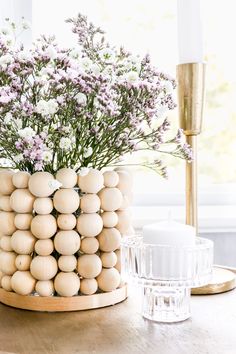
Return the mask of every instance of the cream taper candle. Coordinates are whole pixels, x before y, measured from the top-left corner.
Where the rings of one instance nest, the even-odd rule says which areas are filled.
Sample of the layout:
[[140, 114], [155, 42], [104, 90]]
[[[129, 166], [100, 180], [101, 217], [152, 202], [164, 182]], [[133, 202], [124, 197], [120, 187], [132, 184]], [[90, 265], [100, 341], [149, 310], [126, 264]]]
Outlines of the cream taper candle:
[[177, 0], [177, 11], [178, 33], [179, 64], [190, 63], [194, 63], [203, 62], [204, 58], [203, 47], [203, 35], [201, 5], [201, 0]]

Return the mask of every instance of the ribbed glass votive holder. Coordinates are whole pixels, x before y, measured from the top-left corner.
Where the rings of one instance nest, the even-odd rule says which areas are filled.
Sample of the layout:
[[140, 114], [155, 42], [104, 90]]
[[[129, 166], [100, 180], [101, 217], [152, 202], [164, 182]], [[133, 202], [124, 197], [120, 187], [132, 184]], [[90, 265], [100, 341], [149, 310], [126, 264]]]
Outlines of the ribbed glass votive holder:
[[151, 320], [161, 322], [175, 322], [182, 321], [190, 317], [190, 302], [191, 288], [206, 285], [211, 280], [213, 261], [213, 242], [207, 239], [201, 238], [196, 238], [196, 245], [189, 247], [175, 246], [152, 244], [144, 244], [142, 236], [129, 236], [123, 238], [121, 248], [122, 276], [126, 281], [130, 281], [142, 287], [143, 295], [143, 316]]

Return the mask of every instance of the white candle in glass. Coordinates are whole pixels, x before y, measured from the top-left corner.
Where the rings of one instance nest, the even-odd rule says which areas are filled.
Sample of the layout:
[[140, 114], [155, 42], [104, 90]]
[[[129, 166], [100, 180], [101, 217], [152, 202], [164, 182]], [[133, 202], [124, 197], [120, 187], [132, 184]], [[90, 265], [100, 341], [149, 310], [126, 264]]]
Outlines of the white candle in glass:
[[179, 61], [180, 64], [189, 63], [196, 63], [203, 62], [204, 58], [203, 41], [203, 32], [201, 14], [201, 0], [177, 0], [177, 11], [178, 33], [178, 39]]
[[169, 219], [170, 220], [154, 224], [143, 226], [143, 243], [147, 245], [145, 252], [145, 272], [154, 279], [165, 280], [176, 280], [188, 277], [189, 271], [186, 266], [186, 256], [185, 247], [194, 247], [196, 238], [196, 230], [193, 226], [178, 223], [173, 221]]
[[169, 220], [161, 222], [154, 224], [147, 225], [143, 227], [143, 243], [152, 244], [166, 245], [175, 246], [190, 246], [194, 245], [196, 236], [196, 229], [192, 226], [179, 223], [175, 222], [169, 218]]

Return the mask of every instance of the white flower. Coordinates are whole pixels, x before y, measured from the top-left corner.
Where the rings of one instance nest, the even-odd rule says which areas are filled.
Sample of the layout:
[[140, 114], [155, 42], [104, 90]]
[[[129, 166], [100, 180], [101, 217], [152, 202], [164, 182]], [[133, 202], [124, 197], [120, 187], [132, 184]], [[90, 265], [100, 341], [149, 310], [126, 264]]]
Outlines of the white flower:
[[71, 130], [71, 127], [69, 126], [64, 126], [63, 128], [62, 126], [62, 131], [67, 134], [69, 134]]
[[22, 120], [20, 118], [16, 118], [18, 119], [15, 119], [15, 124], [18, 129], [21, 129], [22, 127]]
[[59, 189], [62, 185], [63, 184], [59, 182], [59, 181], [55, 179], [55, 180], [50, 181], [49, 180], [48, 185], [52, 190], [56, 190]]
[[90, 169], [86, 167], [82, 167], [79, 171], [79, 173], [78, 171], [79, 176], [85, 176], [89, 173]]
[[52, 123], [51, 126], [52, 129], [56, 130], [58, 128], [58, 124], [56, 123]]
[[163, 86], [163, 87], [165, 90], [166, 94], [172, 94], [173, 92], [173, 86], [171, 82], [170, 81], [166, 81]]
[[56, 113], [58, 109], [58, 104], [56, 100], [55, 99], [51, 99], [47, 101], [45, 100], [41, 100], [37, 103], [36, 108], [36, 112], [44, 116], [52, 115]]
[[11, 32], [10, 32], [9, 28], [6, 27], [1, 29], [1, 33], [4, 35], [10, 35]]
[[81, 50], [77, 48], [75, 48], [71, 50], [69, 55], [74, 59], [78, 59], [79, 58], [81, 54]]
[[37, 103], [36, 108], [37, 113], [44, 115], [48, 115], [47, 105], [47, 101], [43, 100], [41, 100]]
[[48, 46], [45, 52], [45, 53], [51, 60], [55, 59], [57, 57], [57, 53], [56, 49], [52, 46]]
[[3, 35], [5, 36], [1, 38], [1, 40], [5, 45], [10, 46], [14, 43], [14, 39], [12, 35]]
[[23, 154], [19, 154], [15, 156], [14, 159], [15, 162], [18, 163], [24, 160]]
[[31, 56], [29, 52], [22, 50], [24, 51], [19, 52], [18, 55], [18, 60], [23, 61], [23, 62], [31, 59]]
[[64, 150], [70, 150], [72, 146], [72, 144], [71, 139], [66, 137], [62, 137], [60, 140], [59, 147]]
[[84, 70], [88, 69], [86, 70], [90, 69], [93, 63], [92, 62], [90, 59], [85, 57], [86, 58], [82, 58], [79, 63], [80, 63], [81, 66]]
[[99, 109], [101, 105], [100, 104], [96, 96], [93, 101], [93, 106], [98, 109]]
[[30, 29], [31, 25], [32, 24], [28, 21], [24, 19], [22, 21], [22, 29], [26, 30], [29, 29]]
[[36, 133], [31, 127], [27, 127], [23, 129], [20, 129], [18, 132], [18, 133], [20, 137], [24, 138], [28, 137], [27, 138], [29, 137], [30, 138], [35, 136], [36, 134]]
[[11, 121], [13, 117], [11, 113], [9, 112], [7, 113], [6, 114], [4, 118], [4, 122], [5, 124], [9, 124]]
[[85, 105], [87, 101], [87, 99], [86, 95], [82, 93], [78, 93], [75, 97], [76, 100], [78, 104], [83, 105]]
[[48, 75], [48, 72], [46, 67], [44, 67], [39, 71], [38, 76], [42, 79], [47, 79]]
[[8, 167], [8, 168], [12, 166], [12, 161], [8, 159], [4, 158], [0, 158], [0, 163], [1, 167]]
[[106, 62], [113, 62], [115, 58], [116, 55], [114, 51], [110, 48], [106, 48], [102, 49], [99, 53], [100, 58]]
[[48, 145], [49, 148], [53, 148], [54, 146], [53, 142], [49, 142]]
[[56, 100], [54, 99], [50, 99], [48, 102], [48, 108], [49, 114], [53, 115], [54, 114], [57, 112], [58, 108], [58, 104]]
[[90, 70], [91, 68], [91, 70], [95, 75], [99, 75], [101, 71], [99, 66], [96, 64], [92, 64]]
[[12, 56], [9, 54], [4, 54], [6, 55], [2, 55], [0, 58], [0, 68], [1, 66], [4, 70], [7, 66], [7, 65], [13, 63], [13, 61], [14, 61]]
[[93, 151], [94, 150], [90, 147], [86, 149], [85, 150], [83, 154], [84, 157], [87, 158], [92, 155]]
[[43, 160], [43, 161], [48, 162], [52, 161], [53, 157], [53, 153], [49, 150], [45, 151], [44, 151], [42, 156]]
[[128, 73], [124, 75], [124, 79], [129, 83], [136, 83], [139, 79], [138, 73], [135, 71], [132, 71], [128, 72]]
[[67, 68], [67, 71], [66, 71], [68, 75], [69, 78], [73, 80], [73, 79], [78, 77], [79, 73], [78, 70], [70, 69], [72, 68]]

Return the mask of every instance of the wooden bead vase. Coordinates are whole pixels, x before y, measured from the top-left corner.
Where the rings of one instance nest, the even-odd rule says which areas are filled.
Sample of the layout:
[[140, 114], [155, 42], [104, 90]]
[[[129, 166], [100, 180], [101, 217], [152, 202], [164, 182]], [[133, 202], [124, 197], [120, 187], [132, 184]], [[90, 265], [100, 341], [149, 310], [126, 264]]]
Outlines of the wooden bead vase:
[[64, 168], [57, 172], [55, 177], [47, 172], [37, 172], [31, 175], [27, 172], [0, 171], [0, 302], [17, 308], [40, 311], [71, 311], [95, 308], [111, 305], [123, 301], [127, 296], [126, 285], [122, 283], [120, 275], [120, 243], [122, 235], [133, 233], [129, 208], [131, 196], [132, 180], [129, 172], [122, 170], [102, 172], [98, 170], [91, 169], [77, 176], [75, 170]]

